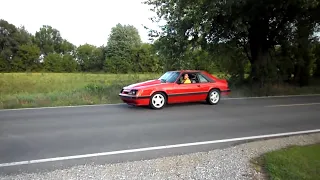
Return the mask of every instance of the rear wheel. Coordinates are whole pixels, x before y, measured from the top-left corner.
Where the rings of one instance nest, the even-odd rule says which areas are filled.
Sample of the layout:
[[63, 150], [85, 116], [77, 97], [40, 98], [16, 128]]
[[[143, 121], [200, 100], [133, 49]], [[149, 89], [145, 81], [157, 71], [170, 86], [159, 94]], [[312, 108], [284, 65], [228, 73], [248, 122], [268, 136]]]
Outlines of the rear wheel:
[[213, 89], [209, 91], [207, 99], [207, 103], [209, 103], [211, 105], [215, 105], [219, 103], [221, 94], [220, 95], [220, 91], [217, 89]]
[[160, 92], [157, 92], [153, 94], [150, 98], [150, 107], [153, 109], [162, 109], [166, 103], [166, 98], [165, 94]]

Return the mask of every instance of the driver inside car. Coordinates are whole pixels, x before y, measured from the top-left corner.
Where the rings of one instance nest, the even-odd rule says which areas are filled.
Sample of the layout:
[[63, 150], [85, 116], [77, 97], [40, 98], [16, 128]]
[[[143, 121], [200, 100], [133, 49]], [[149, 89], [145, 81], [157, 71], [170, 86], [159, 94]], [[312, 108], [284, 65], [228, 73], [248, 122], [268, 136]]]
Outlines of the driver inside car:
[[188, 74], [184, 74], [184, 78], [183, 83], [186, 84], [191, 83], [190, 79], [189, 78]]

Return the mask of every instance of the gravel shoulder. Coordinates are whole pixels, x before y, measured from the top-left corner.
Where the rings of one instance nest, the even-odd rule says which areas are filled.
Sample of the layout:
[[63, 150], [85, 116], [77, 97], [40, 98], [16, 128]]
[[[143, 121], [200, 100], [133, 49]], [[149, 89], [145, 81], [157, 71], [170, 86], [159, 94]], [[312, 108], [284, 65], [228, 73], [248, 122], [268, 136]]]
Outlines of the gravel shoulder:
[[0, 176], [0, 180], [9, 180], [13, 179], [18, 180], [75, 180], [93, 180], [124, 179], [129, 179], [134, 180], [139, 179], [154, 180], [173, 179], [171, 180], [189, 179], [232, 180], [264, 179], [263, 175], [256, 171], [250, 160], [264, 153], [286, 147], [292, 145], [304, 145], [320, 143], [320, 133], [315, 133], [313, 134], [303, 135], [257, 141], [242, 144], [224, 149], [219, 149], [207, 152], [202, 152], [185, 155], [161, 158], [149, 160], [131, 162], [114, 164], [98, 165], [86, 165], [76, 166], [68, 169], [39, 173], [22, 174], [11, 176]]

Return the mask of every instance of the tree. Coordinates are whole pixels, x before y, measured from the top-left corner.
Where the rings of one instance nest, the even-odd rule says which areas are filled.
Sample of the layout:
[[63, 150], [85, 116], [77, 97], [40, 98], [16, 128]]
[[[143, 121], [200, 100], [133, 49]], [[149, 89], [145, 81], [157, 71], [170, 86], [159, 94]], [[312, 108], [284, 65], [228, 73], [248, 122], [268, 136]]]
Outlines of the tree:
[[78, 69], [78, 65], [77, 63], [71, 55], [67, 54], [64, 55], [56, 53], [49, 53], [44, 59], [44, 69], [45, 71], [54, 72], [76, 72]]
[[1, 19], [0, 22], [0, 71], [15, 71], [20, 70], [24, 71], [28, 69], [32, 69], [35, 67], [27, 67], [27, 65], [33, 66], [35, 64], [30, 64], [30, 62], [35, 61], [38, 57], [37, 47], [32, 44], [32, 35], [28, 32], [27, 32], [23, 26], [18, 28], [4, 20]]
[[62, 64], [64, 73], [65, 72], [75, 72], [79, 70], [79, 65], [75, 60], [73, 56], [68, 54], [64, 54], [66, 55], [63, 55]]
[[300, 12], [298, 12], [299, 16], [296, 19], [295, 25], [296, 29], [294, 33], [295, 37], [295, 42], [297, 50], [295, 54], [297, 62], [295, 66], [296, 71], [295, 72], [295, 77], [300, 86], [304, 86], [309, 85], [310, 72], [312, 67], [312, 50], [311, 52], [312, 46], [312, 40], [313, 42], [312, 36], [315, 31], [318, 22], [320, 22], [319, 12], [320, 10], [320, 1], [313, 1], [311, 0], [301, 6]]
[[166, 36], [162, 36], [154, 42], [154, 46], [156, 50], [156, 51], [159, 55], [163, 68], [164, 71], [182, 69], [186, 67], [185, 64], [189, 64], [188, 63], [185, 58], [188, 46], [187, 45], [182, 43], [183, 39], [182, 39], [177, 35], [168, 33]]
[[41, 53], [46, 56], [47, 55], [50, 53], [60, 53], [62, 52], [61, 47], [63, 40], [58, 30], [48, 25], [43, 25], [40, 29], [40, 30], [35, 33], [35, 42], [41, 50]]
[[59, 52], [61, 52], [63, 54], [68, 54], [74, 56], [75, 56], [76, 52], [75, 53], [76, 49], [76, 46], [69, 42], [70, 41], [64, 40], [63, 40], [61, 44]]
[[19, 33], [17, 29], [14, 25], [9, 23], [6, 21], [2, 19], [0, 21], [0, 71], [10, 71], [12, 70], [12, 66], [11, 62], [14, 56], [18, 50], [19, 49], [18, 34]]
[[49, 53], [49, 54], [45, 56], [44, 61], [44, 68], [46, 71], [53, 72], [63, 72], [64, 68], [63, 65], [63, 56], [59, 54], [55, 53]]
[[133, 49], [138, 48], [141, 46], [141, 39], [137, 29], [134, 26], [130, 25], [124, 25], [118, 24], [114, 27], [113, 27], [109, 36], [106, 49], [106, 58], [105, 69], [110, 72], [115, 73], [127, 73], [131, 71], [132, 71], [132, 66], [131, 68], [132, 60], [132, 56], [131, 54]]
[[229, 42], [236, 42], [238, 47], [242, 47], [249, 60], [251, 65], [251, 69], [250, 73], [252, 80], [261, 82], [262, 83], [268, 79], [271, 71], [276, 69], [274, 60], [271, 56], [271, 53], [281, 40], [295, 28], [295, 22], [298, 17], [306, 11], [309, 16], [311, 13], [307, 11], [311, 8], [317, 9], [319, 3], [314, 0], [301, 0], [289, 1], [267, 0], [258, 1], [252, 0], [228, 0], [224, 1], [212, 0], [194, 0], [190, 1], [166, 0], [148, 0], [145, 3], [154, 7], [159, 19], [164, 19], [167, 23], [162, 29], [162, 33], [158, 33], [160, 37], [170, 37], [170, 39], [178, 39], [176, 42], [181, 44], [180, 52], [185, 52], [186, 42], [195, 46], [200, 46], [204, 49], [211, 51], [214, 45]]
[[26, 30], [24, 26], [20, 26], [22, 27], [17, 28], [18, 33], [17, 40], [20, 45], [25, 44], [33, 44], [32, 39], [33, 41], [34, 36]]
[[159, 60], [153, 53], [152, 45], [147, 43], [143, 43], [141, 46], [141, 47], [133, 49], [132, 52], [132, 57], [131, 57], [133, 61], [133, 69], [131, 69], [135, 72], [158, 72], [160, 69], [160, 65]]
[[14, 71], [32, 71], [39, 70], [39, 69], [41, 65], [39, 59], [40, 55], [40, 51], [39, 47], [33, 44], [25, 44], [20, 46], [19, 45], [19, 49], [16, 55], [13, 60], [13, 63], [12, 63]]
[[315, 41], [313, 52], [315, 59], [315, 68], [313, 76], [317, 78], [320, 78], [320, 43], [318, 40], [316, 43]]
[[83, 44], [85, 45], [80, 45], [77, 49], [77, 59], [83, 71], [102, 71], [103, 69], [104, 62], [105, 60], [103, 58], [103, 50], [102, 48], [98, 48], [92, 45], [88, 44]]

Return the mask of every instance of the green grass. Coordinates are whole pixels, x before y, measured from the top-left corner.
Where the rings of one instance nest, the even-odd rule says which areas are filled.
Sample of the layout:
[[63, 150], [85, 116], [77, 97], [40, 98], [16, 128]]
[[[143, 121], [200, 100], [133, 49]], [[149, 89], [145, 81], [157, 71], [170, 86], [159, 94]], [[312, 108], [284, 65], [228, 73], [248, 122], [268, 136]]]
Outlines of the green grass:
[[279, 150], [271, 152], [265, 154], [259, 158], [259, 164], [263, 167], [264, 171], [269, 179], [274, 180], [318, 180], [320, 176], [320, 144], [313, 144], [315, 145], [299, 146], [294, 146]]
[[[14, 108], [33, 107], [76, 105], [80, 105], [112, 103], [117, 103], [121, 102], [118, 96], [118, 94], [121, 88], [129, 84], [156, 78], [160, 77], [161, 74], [100, 74], [78, 73], [2, 73], [0, 76], [0, 109]], [[261, 89], [246, 86], [238, 87], [232, 87], [232, 93], [230, 97], [266, 95], [294, 94], [319, 93], [320, 91], [320, 86], [300, 88], [282, 85]]]
[[68, 105], [82, 105], [108, 103], [116, 103], [120, 102], [118, 94], [122, 87], [129, 84], [150, 79], [158, 78], [161, 74], [97, 74], [75, 73], [4, 73], [0, 75], [0, 109], [9, 108], [36, 107]]

